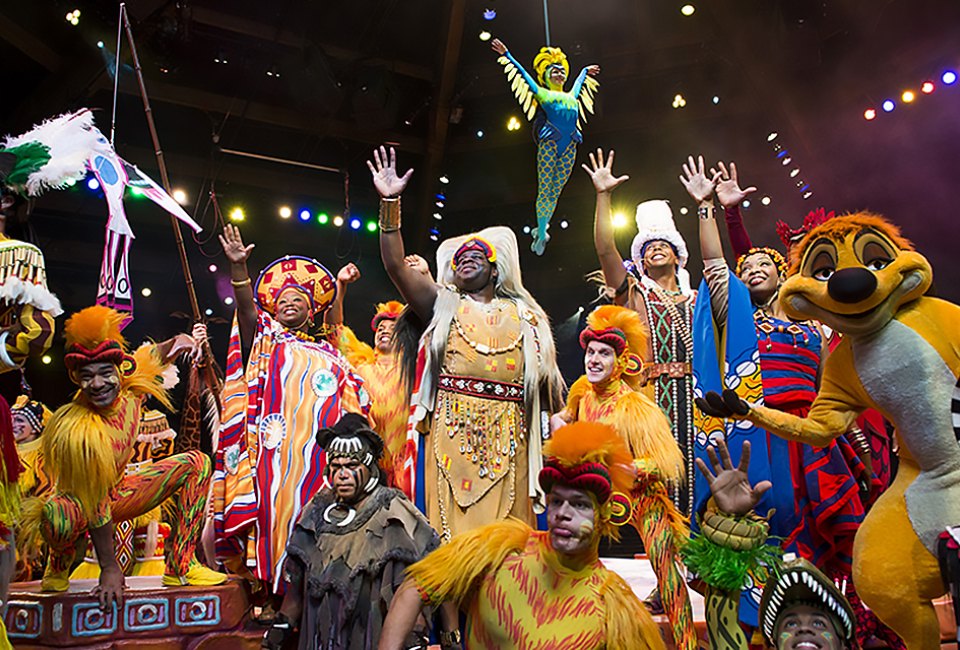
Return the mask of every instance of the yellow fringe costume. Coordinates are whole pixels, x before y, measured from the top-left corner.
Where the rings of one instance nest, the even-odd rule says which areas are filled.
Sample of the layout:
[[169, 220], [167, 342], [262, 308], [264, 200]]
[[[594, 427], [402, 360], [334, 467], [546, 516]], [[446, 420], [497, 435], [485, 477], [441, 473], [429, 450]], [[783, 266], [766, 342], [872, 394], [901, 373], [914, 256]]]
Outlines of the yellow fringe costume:
[[633, 479], [629, 452], [611, 427], [589, 423], [577, 423], [561, 428], [545, 446], [546, 466], [539, 478], [545, 490], [555, 483], [581, 488], [593, 497], [595, 528], [591, 549], [571, 567], [570, 556], [564, 558], [551, 546], [550, 533], [532, 530], [527, 524], [511, 518], [457, 536], [408, 570], [425, 603], [456, 602], [467, 614], [466, 648], [524, 648], [528, 650], [658, 650], [666, 647], [650, 614], [622, 578], [604, 568], [596, 555], [601, 535], [615, 535], [613, 495], [629, 489]]
[[668, 418], [651, 399], [639, 391], [641, 380], [639, 356], [647, 347], [646, 329], [635, 310], [610, 305], [597, 308], [587, 317], [587, 328], [581, 335], [581, 344], [585, 349], [591, 341], [613, 347], [617, 355], [612, 374], [602, 382], [592, 385], [584, 374], [571, 387], [562, 417], [568, 421], [600, 422], [611, 426], [629, 446], [637, 471], [637, 479], [631, 495], [636, 504], [632, 521], [641, 538], [658, 580], [658, 588], [678, 649], [692, 650], [698, 647], [688, 593], [680, 568], [679, 549], [689, 535], [687, 523], [670, 498], [667, 485], [679, 483], [684, 478], [683, 455], [672, 435]]
[[152, 344], [145, 344], [129, 356], [119, 328], [124, 316], [109, 308], [96, 306], [79, 311], [64, 326], [67, 341], [65, 361], [72, 380], [78, 383], [78, 369], [93, 362], [115, 363], [119, 372], [119, 394], [112, 405], [97, 409], [80, 390], [71, 402], [55, 411], [42, 438], [45, 467], [54, 483], [53, 493], [28, 500], [22, 523], [23, 537], [27, 548], [35, 547], [38, 534], [47, 542], [49, 555], [42, 583], [43, 590], [64, 591], [69, 587], [68, 573], [78, 545], [88, 530], [133, 519], [151, 511], [172, 496], [171, 519], [173, 544], [167, 558], [164, 584], [220, 584], [226, 577], [203, 567], [193, 557], [202, 524], [210, 469], [209, 459], [197, 450], [156, 462], [150, 467], [124, 477], [124, 469], [133, 457], [141, 416], [141, 404], [148, 395], [156, 398], [165, 408], [171, 406], [162, 384], [164, 365]]

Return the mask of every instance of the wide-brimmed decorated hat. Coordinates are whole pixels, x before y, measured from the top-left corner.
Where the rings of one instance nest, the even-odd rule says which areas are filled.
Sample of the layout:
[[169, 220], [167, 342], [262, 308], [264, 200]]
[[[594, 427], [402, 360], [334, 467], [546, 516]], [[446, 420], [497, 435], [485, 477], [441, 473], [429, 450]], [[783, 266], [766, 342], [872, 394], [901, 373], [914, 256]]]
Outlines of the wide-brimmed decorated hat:
[[759, 608], [759, 621], [762, 633], [767, 642], [772, 646], [776, 645], [774, 637], [777, 623], [782, 614], [792, 605], [805, 604], [823, 611], [832, 619], [839, 634], [849, 647], [853, 639], [855, 630], [855, 617], [852, 607], [833, 581], [805, 559], [796, 557], [785, 557], [782, 567], [771, 575], [764, 588]]
[[285, 289], [297, 289], [309, 299], [312, 315], [325, 311], [335, 299], [337, 293], [336, 276], [315, 259], [302, 256], [285, 256], [274, 261], [263, 270], [257, 280], [254, 289], [257, 302], [261, 309], [271, 314], [275, 313], [276, 300]]

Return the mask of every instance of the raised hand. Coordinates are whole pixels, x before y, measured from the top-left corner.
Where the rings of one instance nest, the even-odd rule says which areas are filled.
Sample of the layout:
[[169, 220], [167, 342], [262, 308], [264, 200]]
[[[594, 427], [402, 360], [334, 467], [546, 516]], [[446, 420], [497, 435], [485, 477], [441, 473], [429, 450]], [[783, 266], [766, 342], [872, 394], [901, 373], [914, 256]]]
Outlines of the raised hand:
[[425, 259], [419, 255], [412, 254], [404, 257], [404, 264], [408, 267], [418, 272], [423, 275], [429, 276], [430, 272], [429, 265], [426, 259]]
[[341, 268], [338, 272], [337, 277], [337, 281], [344, 285], [351, 284], [360, 279], [361, 274], [358, 268], [354, 263], [350, 262]]
[[491, 49], [500, 55], [504, 55], [507, 51], [507, 47], [498, 39], [493, 39], [491, 42]]
[[703, 158], [701, 154], [695, 162], [691, 155], [682, 167], [684, 173], [679, 177], [681, 182], [691, 197], [699, 204], [710, 198], [720, 177], [720, 171], [713, 173], [708, 177], [705, 171]]
[[605, 193], [609, 193], [625, 182], [630, 179], [628, 175], [618, 176], [614, 176], [612, 169], [615, 154], [614, 150], [610, 150], [605, 162], [604, 157], [603, 150], [598, 148], [595, 155], [592, 151], [589, 155], [590, 165], [584, 164], [581, 166], [588, 174], [593, 182], [597, 194]]
[[235, 226], [231, 224], [226, 224], [223, 233], [218, 236], [226, 257], [233, 264], [242, 264], [246, 262], [255, 244], [244, 245], [239, 229]]
[[[721, 160], [718, 164], [719, 170], [719, 180], [716, 185], [716, 192], [718, 200], [724, 208], [730, 208], [738, 205], [750, 194], [758, 189], [753, 186], [743, 189], [739, 186], [736, 166], [734, 162], [730, 163], [729, 170]], [[715, 168], [711, 168], [710, 171], [711, 176], [716, 176], [718, 172]]]
[[765, 492], [772, 487], [771, 481], [763, 481], [751, 487], [748, 476], [750, 453], [750, 443], [746, 440], [742, 446], [740, 464], [734, 468], [726, 443], [722, 439], [716, 441], [716, 451], [713, 446], [707, 447], [707, 452], [713, 472], [701, 458], [696, 459], [697, 466], [706, 479], [718, 509], [722, 512], [734, 515], [745, 515], [755, 507]]
[[601, 69], [599, 65], [593, 64], [586, 67], [587, 74], [591, 76], [596, 76], [600, 74]]
[[386, 148], [381, 146], [373, 151], [373, 162], [367, 160], [367, 165], [371, 172], [375, 187], [382, 198], [390, 198], [398, 196], [404, 191], [413, 172], [412, 167], [402, 176], [398, 176], [396, 169], [396, 156], [394, 147], [389, 148], [389, 156]]

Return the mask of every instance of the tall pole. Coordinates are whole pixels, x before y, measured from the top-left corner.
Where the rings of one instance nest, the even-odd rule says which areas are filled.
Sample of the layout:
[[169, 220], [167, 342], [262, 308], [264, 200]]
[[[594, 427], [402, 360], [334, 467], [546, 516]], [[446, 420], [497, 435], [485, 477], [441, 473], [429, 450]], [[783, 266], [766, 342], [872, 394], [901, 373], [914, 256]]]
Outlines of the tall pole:
[[546, 41], [545, 45], [549, 47], [550, 45], [550, 26], [548, 8], [548, 0], [543, 0], [543, 9]]
[[[171, 195], [171, 189], [163, 152], [160, 145], [151, 107], [145, 84], [133, 35], [127, 12], [123, 10], [122, 14], [123, 24], [130, 48], [148, 126], [161, 178], [161, 182], [166, 192]], [[192, 276], [188, 261], [183, 237], [177, 218], [170, 214], [171, 222], [187, 289], [194, 320], [198, 323], [202, 320]], [[119, 76], [119, 68], [116, 75]]]

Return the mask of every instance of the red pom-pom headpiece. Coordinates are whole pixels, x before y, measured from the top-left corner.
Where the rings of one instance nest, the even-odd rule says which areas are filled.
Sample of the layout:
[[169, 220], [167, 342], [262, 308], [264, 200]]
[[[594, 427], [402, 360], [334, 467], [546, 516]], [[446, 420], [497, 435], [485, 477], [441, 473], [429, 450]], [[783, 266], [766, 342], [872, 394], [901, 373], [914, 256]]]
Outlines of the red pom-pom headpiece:
[[398, 319], [404, 309], [404, 305], [398, 301], [387, 301], [389, 302], [377, 304], [377, 310], [371, 322], [371, 329], [375, 332], [381, 321], [386, 320], [394, 320]]
[[835, 217], [834, 210], [827, 213], [822, 206], [816, 210], [809, 212], [805, 217], [802, 226], [797, 229], [792, 229], [788, 224], [781, 220], [777, 222], [776, 227], [777, 232], [786, 250], [789, 252], [792, 245], [796, 244], [809, 232], [814, 228]]

